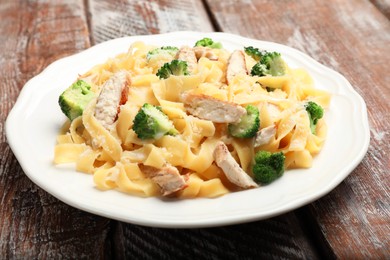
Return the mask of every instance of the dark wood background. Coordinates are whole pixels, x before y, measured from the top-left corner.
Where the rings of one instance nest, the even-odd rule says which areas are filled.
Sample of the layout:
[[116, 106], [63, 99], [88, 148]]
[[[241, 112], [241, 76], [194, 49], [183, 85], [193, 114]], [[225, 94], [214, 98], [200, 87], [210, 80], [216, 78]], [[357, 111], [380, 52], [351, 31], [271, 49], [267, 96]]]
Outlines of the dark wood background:
[[[390, 2], [386, 0], [314, 0], [310, 1], [264, 0], [223, 0], [151, 1], [133, 0], [68, 0], [64, 1], [26, 0], [0, 0], [0, 212], [0, 259], [20, 259], [63, 258], [67, 259], [128, 258], [162, 259], [169, 258], [230, 259], [320, 259], [324, 258], [357, 259], [390, 259], [390, 192], [389, 188], [390, 148], [389, 144], [390, 84], [389, 68], [390, 56]], [[53, 61], [81, 51], [97, 43], [121, 36], [170, 32], [180, 30], [229, 32], [253, 38], [281, 43], [299, 49], [325, 65], [343, 74], [366, 101], [371, 133], [371, 140], [367, 155], [347, 179], [329, 194], [311, 204], [289, 213], [263, 221], [231, 226], [202, 229], [163, 229], [143, 227], [111, 220], [80, 211], [59, 201], [35, 185], [26, 177], [7, 143], [4, 130], [4, 124], [7, 116], [27, 80], [38, 74]]]

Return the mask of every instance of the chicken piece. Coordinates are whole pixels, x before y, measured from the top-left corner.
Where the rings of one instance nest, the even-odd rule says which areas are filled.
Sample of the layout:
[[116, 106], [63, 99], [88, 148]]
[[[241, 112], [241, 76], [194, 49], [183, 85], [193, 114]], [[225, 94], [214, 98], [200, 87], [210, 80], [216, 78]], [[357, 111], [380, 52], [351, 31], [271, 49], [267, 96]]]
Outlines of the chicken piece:
[[102, 87], [101, 91], [96, 103], [94, 117], [107, 129], [111, 128], [110, 127], [115, 121], [120, 110], [120, 106], [127, 102], [129, 87], [131, 83], [130, 75], [125, 71], [118, 71], [106, 81]]
[[239, 122], [242, 116], [246, 114], [246, 109], [235, 103], [231, 102], [224, 101], [214, 98], [210, 96], [203, 95], [189, 94], [183, 94], [181, 97], [187, 111], [191, 114], [199, 118], [209, 120], [216, 123], [235, 123]]
[[187, 181], [186, 176], [181, 175], [176, 167], [169, 165], [165, 166], [160, 169], [150, 166], [139, 164], [139, 168], [143, 173], [160, 187], [163, 196], [169, 195], [177, 191], [185, 189], [189, 185], [185, 182]]
[[245, 57], [244, 53], [243, 52], [239, 50], [234, 50], [236, 51], [233, 51], [230, 57], [228, 62], [227, 69], [226, 77], [228, 84], [230, 83], [235, 76], [240, 74], [247, 75], [248, 73], [246, 66]]
[[190, 74], [191, 74], [196, 70], [197, 66], [197, 59], [195, 53], [193, 49], [187, 46], [184, 46], [180, 48], [180, 49], [177, 53], [175, 58], [179, 60], [185, 61], [187, 62], [188, 68], [187, 68]]
[[257, 132], [255, 137], [254, 140], [254, 147], [258, 147], [265, 144], [269, 143], [272, 137], [275, 136], [276, 132], [276, 127], [273, 125], [266, 127]]
[[194, 51], [197, 59], [199, 60], [201, 57], [205, 57], [209, 59], [214, 61], [218, 60], [218, 56], [213, 52], [213, 49], [206, 47], [200, 46], [198, 46], [193, 48]]
[[227, 147], [224, 143], [220, 142], [216, 147], [213, 154], [215, 162], [216, 162], [217, 166], [221, 168], [228, 180], [232, 183], [244, 189], [258, 187], [258, 186], [252, 179], [239, 165], [230, 153]]

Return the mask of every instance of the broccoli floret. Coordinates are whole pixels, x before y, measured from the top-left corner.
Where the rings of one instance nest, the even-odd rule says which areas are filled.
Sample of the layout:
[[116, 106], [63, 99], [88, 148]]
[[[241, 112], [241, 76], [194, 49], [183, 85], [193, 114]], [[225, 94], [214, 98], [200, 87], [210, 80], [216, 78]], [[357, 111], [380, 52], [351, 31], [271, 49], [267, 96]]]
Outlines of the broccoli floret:
[[308, 113], [310, 121], [310, 125], [311, 131], [314, 135], [316, 132], [316, 127], [319, 119], [320, 119], [323, 117], [324, 111], [322, 107], [316, 103], [312, 101], [308, 101], [305, 106], [305, 108]]
[[195, 43], [195, 47], [197, 46], [210, 47], [208, 48], [220, 49], [222, 48], [222, 44], [219, 42], [215, 42], [210, 38], [204, 38], [200, 40], [199, 40]]
[[244, 47], [244, 50], [246, 54], [250, 56], [255, 60], [258, 62], [258, 60], [259, 62], [261, 58], [266, 52], [267, 51], [260, 50], [257, 48], [251, 47], [253, 46], [247, 46], [249, 47]]
[[173, 61], [164, 64], [158, 71], [156, 75], [161, 79], [167, 79], [170, 75], [174, 75], [178, 76], [183, 75], [189, 75], [188, 69], [188, 65], [186, 61], [178, 60], [171, 60]]
[[71, 121], [78, 117], [82, 115], [83, 111], [88, 103], [95, 97], [95, 93], [91, 89], [89, 84], [82, 80], [78, 80], [65, 90], [59, 97], [58, 102], [62, 111]]
[[132, 128], [140, 139], [158, 139], [165, 135], [175, 135], [179, 133], [174, 127], [173, 123], [169, 120], [168, 116], [161, 111], [161, 108], [147, 103], [145, 103], [138, 112], [135, 117], [133, 121], [133, 126]]
[[251, 75], [254, 76], [263, 76], [267, 75], [268, 70], [266, 65], [259, 62], [257, 63], [252, 67], [251, 71]]
[[152, 50], [148, 52], [146, 57], [148, 61], [153, 57], [159, 55], [167, 55], [172, 56], [172, 59], [175, 56], [179, 49], [177, 47], [169, 46], [162, 46], [164, 47], [157, 48]]
[[283, 175], [284, 169], [285, 155], [281, 152], [273, 153], [266, 151], [260, 151], [255, 154], [255, 163], [253, 167], [253, 172], [255, 181], [264, 184], [270, 183]]
[[251, 138], [255, 136], [257, 132], [260, 125], [259, 112], [258, 108], [252, 105], [248, 105], [246, 108], [246, 112], [247, 112], [243, 117], [242, 115], [240, 122], [235, 124], [229, 124], [228, 127], [229, 134], [235, 137], [242, 138]]
[[283, 59], [282, 58], [280, 53], [276, 52], [270, 52], [264, 51], [258, 63], [257, 63], [252, 67], [251, 74], [253, 76], [264, 76], [268, 75], [275, 76], [281, 76], [285, 74], [286, 72], [286, 65]]

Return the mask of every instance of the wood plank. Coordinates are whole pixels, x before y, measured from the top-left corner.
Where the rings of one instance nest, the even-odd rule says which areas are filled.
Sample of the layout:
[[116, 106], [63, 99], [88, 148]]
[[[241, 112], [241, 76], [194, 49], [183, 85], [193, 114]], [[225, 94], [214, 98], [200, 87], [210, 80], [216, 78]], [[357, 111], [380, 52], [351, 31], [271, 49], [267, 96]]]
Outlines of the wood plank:
[[320, 259], [316, 251], [313, 251], [313, 244], [312, 246], [298, 224], [298, 219], [294, 213], [290, 213], [281, 216], [266, 220], [244, 224], [214, 228], [194, 229], [170, 229], [148, 228], [132, 225], [121, 225], [120, 231], [124, 238], [123, 243], [116, 247], [114, 251], [118, 253], [119, 258], [130, 259], [136, 256], [143, 259], [163, 259], [171, 256], [180, 259], [238, 259], [278, 259], [282, 258], [291, 259]]
[[170, 0], [158, 1], [134, 1], [130, 0], [116, 1], [98, 1], [88, 0], [90, 10], [92, 39], [96, 43], [119, 37], [126, 36], [163, 33], [182, 30], [205, 31], [212, 31], [213, 29], [206, 12], [201, 1], [194, 0], [186, 1], [174, 1]]
[[390, 18], [390, 1], [386, 0], [369, 0], [388, 18], [389, 20]]
[[[144, 227], [118, 222], [113, 231], [112, 243], [116, 258], [124, 259], [133, 258], [158, 259], [176, 256], [178, 258], [234, 258], [239, 255], [248, 258], [275, 257], [318, 259], [319, 255], [313, 245], [307, 240], [306, 231], [302, 229], [297, 217], [293, 214], [289, 214], [273, 219], [246, 224], [207, 229], [164, 229]], [[120, 36], [157, 33], [162, 33], [170, 31], [185, 30], [212, 31], [213, 27], [201, 2], [196, 0], [188, 1], [167, 1], [121, 1], [119, 5], [114, 1], [89, 1], [91, 22], [92, 41], [96, 43]]]
[[377, 8], [368, 1], [357, 0], [349, 1], [336, 0], [328, 1], [247, 1], [240, 3], [232, 0], [222, 1], [207, 1], [219, 27], [225, 31], [263, 40], [274, 41], [297, 48], [324, 64], [345, 75], [354, 87], [363, 97], [367, 103], [371, 133], [371, 142], [368, 152], [363, 161], [346, 180], [327, 196], [310, 205], [307, 209], [314, 218], [327, 244], [323, 248], [330, 248], [338, 258], [372, 258], [376, 259], [388, 257], [390, 242], [388, 235], [390, 233], [389, 180], [388, 176], [390, 147], [385, 141], [389, 139], [390, 121], [382, 119], [389, 117], [390, 79], [387, 66], [389, 60], [390, 22]]
[[0, 40], [2, 44], [0, 50], [0, 183], [0, 198], [2, 206], [0, 213], [0, 258], [10, 259], [67, 258], [100, 258], [105, 255], [110, 256], [105, 249], [109, 244], [106, 239], [110, 228], [110, 221], [75, 209], [59, 201], [35, 185], [27, 178], [6, 142], [4, 127], [6, 116], [15, 102], [20, 90], [27, 80], [43, 70], [48, 64], [57, 59], [82, 50], [90, 46], [83, 4], [79, 1], [17, 1], [7, 0], [0, 3]]

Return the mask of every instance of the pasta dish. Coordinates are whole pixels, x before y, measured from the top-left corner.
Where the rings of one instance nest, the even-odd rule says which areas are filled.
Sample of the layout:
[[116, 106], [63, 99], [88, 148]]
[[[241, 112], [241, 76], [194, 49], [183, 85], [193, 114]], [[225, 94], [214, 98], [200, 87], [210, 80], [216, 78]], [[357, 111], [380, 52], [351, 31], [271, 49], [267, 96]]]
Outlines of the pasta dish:
[[303, 68], [290, 68], [281, 54], [270, 50], [264, 50], [251, 46], [231, 51], [223, 48], [223, 44], [204, 37], [190, 46], [154, 46], [141, 42], [134, 42], [126, 53], [121, 53], [102, 64], [97, 65], [78, 77], [72, 85], [61, 94], [59, 101], [60, 108], [68, 118], [58, 135], [54, 153], [54, 164], [74, 163], [77, 171], [91, 174], [96, 187], [102, 190], [114, 189], [130, 194], [143, 197], [160, 196], [183, 198], [207, 197], [211, 199], [225, 194], [269, 185], [293, 168], [311, 168], [313, 157], [320, 152], [326, 137], [327, 128], [323, 115], [330, 102], [330, 93], [315, 87], [312, 78]]

